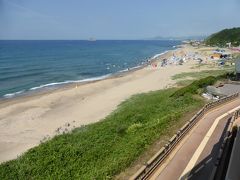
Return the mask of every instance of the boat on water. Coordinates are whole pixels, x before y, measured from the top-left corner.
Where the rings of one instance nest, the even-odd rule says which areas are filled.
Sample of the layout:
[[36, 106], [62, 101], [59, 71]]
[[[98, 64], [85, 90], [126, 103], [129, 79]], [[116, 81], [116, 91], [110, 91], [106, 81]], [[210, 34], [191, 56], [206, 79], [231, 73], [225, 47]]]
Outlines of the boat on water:
[[93, 42], [97, 40], [94, 38], [89, 38], [88, 41], [92, 41]]

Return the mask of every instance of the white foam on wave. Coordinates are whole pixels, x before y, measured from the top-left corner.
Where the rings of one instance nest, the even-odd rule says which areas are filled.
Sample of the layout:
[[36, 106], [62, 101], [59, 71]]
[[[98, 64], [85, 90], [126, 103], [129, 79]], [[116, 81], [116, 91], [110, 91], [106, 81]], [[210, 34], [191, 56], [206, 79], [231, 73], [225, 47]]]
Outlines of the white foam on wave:
[[139, 65], [131, 68], [128, 69], [132, 70], [137, 69], [143, 66]]
[[56, 82], [42, 85], [35, 87], [29, 89], [28, 91], [24, 90], [16, 92], [3, 95], [3, 98], [12, 98], [16, 96], [20, 95], [24, 93], [26, 93], [30, 91], [33, 91], [42, 89], [50, 87], [58, 86], [66, 84], [77, 83], [91, 82], [101, 80], [106, 79], [106, 78], [111, 76], [111, 74], [107, 74], [107, 75], [100, 76], [98, 77], [88, 78], [80, 80], [72, 80], [60, 82]]
[[120, 69], [119, 73], [127, 72], [131, 69], [129, 68], [121, 70]]
[[157, 58], [169, 52], [170, 51], [165, 51], [163, 52], [155, 55], [151, 58], [150, 59], [152, 60]]
[[87, 82], [91, 82], [95, 81], [102, 80], [110, 76], [111, 76], [111, 74], [107, 74], [107, 75], [100, 76], [98, 77], [88, 78], [80, 80], [71, 80], [60, 82], [51, 83], [42, 85], [35, 87], [34, 87], [29, 90], [36, 90], [49, 87], [58, 86], [66, 84], [79, 83]]
[[[31, 88], [27, 91], [32, 91], [39, 90], [45, 88], [57, 86], [60, 86], [66, 84], [79, 83], [92, 82], [105, 79], [111, 76], [113, 74], [109, 74], [105, 75], [91, 78], [88, 78], [80, 80], [70, 80], [59, 82], [50, 83], [41, 85], [36, 87]], [[24, 90], [13, 93], [6, 94], [2, 97], [7, 98], [11, 98], [24, 93], [27, 92]], [[127, 72], [131, 70], [137, 69], [142, 67], [143, 64], [144, 66], [144, 62], [142, 62], [142, 65], [140, 65], [133, 67], [121, 70], [122, 71], [117, 71], [120, 73]], [[150, 58], [150, 60], [153, 60], [165, 54], [170, 51], [164, 51], [164, 52], [157, 54]], [[114, 68], [117, 65], [113, 65]]]
[[26, 91], [23, 90], [21, 91], [20, 91], [13, 93], [6, 94], [2, 97], [6, 98], [10, 98], [15, 96], [18, 95], [22, 94], [22, 93]]
[[143, 67], [144, 64], [136, 66], [129, 68], [128, 68], [118, 71], [118, 73], [122, 73], [130, 71], [136, 69]]

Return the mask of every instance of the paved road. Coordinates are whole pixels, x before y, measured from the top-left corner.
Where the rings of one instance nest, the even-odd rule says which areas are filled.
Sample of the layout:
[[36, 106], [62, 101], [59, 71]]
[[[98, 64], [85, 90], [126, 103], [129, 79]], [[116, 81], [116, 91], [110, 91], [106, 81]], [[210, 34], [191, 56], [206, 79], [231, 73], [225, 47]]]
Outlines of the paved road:
[[216, 159], [217, 154], [223, 139], [223, 132], [225, 132], [230, 121], [230, 117], [229, 113], [233, 112], [235, 109], [240, 108], [240, 98], [237, 99], [219, 107], [206, 114], [195, 126], [189, 133], [180, 143], [165, 161], [155, 172], [150, 179], [165, 180], [188, 179], [208, 179], [211, 173], [214, 164]]

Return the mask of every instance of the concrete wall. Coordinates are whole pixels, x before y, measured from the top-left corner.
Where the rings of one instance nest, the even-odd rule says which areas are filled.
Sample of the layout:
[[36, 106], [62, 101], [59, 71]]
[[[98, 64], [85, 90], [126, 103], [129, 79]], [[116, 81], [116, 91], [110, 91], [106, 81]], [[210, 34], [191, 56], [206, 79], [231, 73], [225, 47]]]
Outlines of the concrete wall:
[[228, 180], [240, 180], [240, 128], [238, 128], [238, 130], [234, 143], [229, 164], [226, 177], [225, 179]]

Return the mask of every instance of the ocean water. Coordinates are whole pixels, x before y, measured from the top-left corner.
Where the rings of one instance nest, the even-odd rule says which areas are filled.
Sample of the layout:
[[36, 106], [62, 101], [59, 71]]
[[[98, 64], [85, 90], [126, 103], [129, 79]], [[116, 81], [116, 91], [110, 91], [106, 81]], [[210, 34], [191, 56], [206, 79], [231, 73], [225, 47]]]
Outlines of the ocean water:
[[0, 98], [8, 98], [45, 88], [55, 88], [61, 85], [76, 82], [90, 81], [105, 78], [115, 73], [139, 66], [146, 62], [147, 60], [156, 55], [172, 49], [181, 43], [180, 41], [142, 41], [137, 41], [0, 41]]

